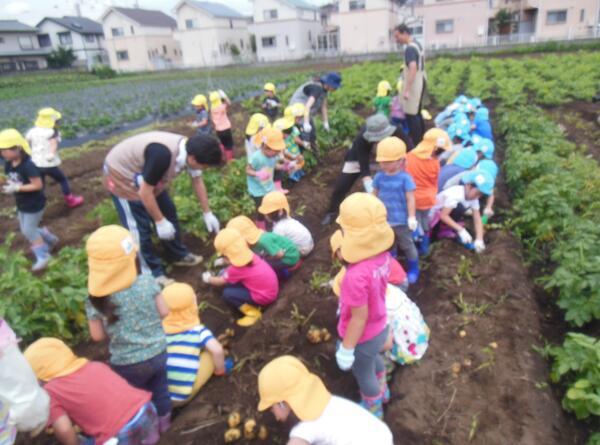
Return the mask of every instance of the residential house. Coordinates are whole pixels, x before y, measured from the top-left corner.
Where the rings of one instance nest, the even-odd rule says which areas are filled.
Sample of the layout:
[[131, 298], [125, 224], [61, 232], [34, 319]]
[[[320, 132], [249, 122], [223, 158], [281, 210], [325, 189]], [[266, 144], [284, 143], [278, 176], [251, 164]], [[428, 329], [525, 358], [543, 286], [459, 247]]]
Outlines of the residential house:
[[56, 50], [60, 47], [68, 48], [72, 49], [77, 59], [73, 66], [84, 67], [90, 70], [93, 65], [100, 63], [108, 63], [108, 56], [104, 46], [104, 38], [103, 29], [101, 24], [87, 18], [81, 17], [65, 16], [61, 18], [46, 17], [37, 24], [38, 32], [37, 39], [41, 48], [49, 48]]
[[176, 5], [177, 29], [174, 36], [179, 43], [183, 53], [183, 66], [188, 67], [210, 67], [250, 61], [253, 57], [252, 45], [248, 27], [252, 19], [221, 3], [187, 0], [182, 0]]
[[317, 48], [317, 38], [322, 30], [320, 13], [317, 7], [303, 0], [254, 0], [254, 22], [250, 27], [250, 32], [255, 35], [258, 61], [279, 61], [300, 59], [314, 55]]
[[321, 24], [321, 30], [317, 38], [317, 51], [320, 56], [333, 55], [337, 54], [339, 50], [339, 26], [333, 25], [331, 23], [331, 16], [339, 11], [339, 4], [336, 2], [323, 5], [319, 8]]
[[160, 11], [133, 8], [111, 7], [101, 17], [105, 39], [105, 44], [109, 57], [111, 67], [118, 71], [136, 71], [169, 69], [181, 66], [182, 55], [179, 43], [174, 38], [173, 33], [177, 26], [177, 22], [171, 17]]
[[51, 51], [47, 48], [40, 48], [37, 37], [37, 29], [24, 24], [15, 20], [0, 20], [0, 72], [24, 71], [42, 69], [47, 67], [46, 57]]

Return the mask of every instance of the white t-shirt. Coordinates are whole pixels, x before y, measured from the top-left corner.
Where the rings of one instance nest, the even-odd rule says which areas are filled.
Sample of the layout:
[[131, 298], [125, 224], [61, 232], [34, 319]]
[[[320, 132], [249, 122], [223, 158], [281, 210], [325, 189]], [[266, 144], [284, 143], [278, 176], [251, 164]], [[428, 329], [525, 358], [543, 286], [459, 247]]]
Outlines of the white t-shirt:
[[456, 185], [446, 189], [436, 195], [436, 204], [433, 209], [434, 211], [446, 208], [455, 209], [460, 203], [466, 209], [472, 209], [479, 210], [479, 199], [471, 200], [467, 200], [465, 196], [465, 185]]
[[29, 142], [32, 153], [31, 158], [35, 165], [40, 168], [47, 168], [56, 167], [61, 164], [61, 160], [57, 152], [54, 156], [50, 150], [50, 140], [57, 137], [60, 142], [60, 138], [57, 134], [55, 137], [55, 129], [50, 129], [38, 127], [32, 127], [26, 134], [25, 138]]
[[290, 438], [302, 439], [312, 445], [393, 445], [393, 436], [387, 425], [372, 414], [355, 403], [341, 397], [333, 396], [322, 414], [317, 420], [300, 422], [290, 431]]
[[179, 152], [176, 159], [176, 172], [177, 174], [181, 173], [184, 169], [187, 169], [188, 174], [193, 178], [202, 176], [202, 170], [198, 169], [193, 169], [187, 166], [187, 152], [186, 147], [187, 139], [183, 138], [179, 145]]
[[297, 246], [302, 257], [306, 256], [314, 249], [314, 242], [311, 234], [307, 228], [298, 221], [290, 217], [283, 219], [274, 224], [272, 232], [276, 234], [288, 238]]

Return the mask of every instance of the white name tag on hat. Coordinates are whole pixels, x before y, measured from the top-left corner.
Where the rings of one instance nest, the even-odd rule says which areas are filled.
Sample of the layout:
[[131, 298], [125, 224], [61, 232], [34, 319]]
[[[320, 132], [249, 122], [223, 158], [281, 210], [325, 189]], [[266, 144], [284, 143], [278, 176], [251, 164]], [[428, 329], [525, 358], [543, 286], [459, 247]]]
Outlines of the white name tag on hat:
[[360, 165], [358, 161], [346, 161], [343, 166], [342, 173], [351, 174], [361, 173], [360, 172]]

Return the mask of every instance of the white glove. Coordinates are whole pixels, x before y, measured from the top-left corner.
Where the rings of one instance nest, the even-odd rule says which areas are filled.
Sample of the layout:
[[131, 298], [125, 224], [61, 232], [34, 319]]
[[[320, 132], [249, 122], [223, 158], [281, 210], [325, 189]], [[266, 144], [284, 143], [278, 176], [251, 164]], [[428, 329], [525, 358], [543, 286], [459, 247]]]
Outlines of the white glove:
[[218, 233], [220, 230], [220, 224], [218, 220], [213, 213], [209, 211], [203, 214], [205, 224], [209, 233]]
[[480, 239], [476, 239], [474, 243], [474, 248], [476, 253], [482, 253], [485, 249], [486, 247], [484, 241]]
[[347, 371], [351, 369], [355, 360], [354, 349], [346, 349], [341, 343], [336, 352], [336, 361], [339, 368], [343, 371]]
[[491, 218], [494, 214], [494, 212], [492, 208], [490, 208], [486, 207], [483, 212], [484, 216], [488, 216], [486, 217]]
[[473, 238], [472, 237], [467, 230], [463, 228], [458, 233], [458, 235], [460, 239], [463, 244], [468, 244], [473, 242]]
[[410, 231], [413, 232], [418, 229], [418, 223], [415, 217], [408, 217], [407, 225]]
[[330, 126], [328, 121], [324, 121], [323, 124], [323, 128], [324, 126], [325, 131], [329, 132], [330, 130]]
[[304, 132], [309, 133], [312, 131], [312, 127], [309, 121], [310, 120], [305, 120], [303, 126], [303, 128]]
[[311, 145], [310, 141], [302, 141], [302, 143], [301, 143], [304, 148], [309, 150], [311, 149]]
[[224, 99], [228, 97], [227, 96], [225, 92], [221, 89], [218, 90], [219, 96], [222, 98], [220, 99]]
[[2, 191], [6, 194], [10, 194], [17, 193], [22, 185], [21, 183], [13, 181], [8, 181], [3, 187]]
[[56, 155], [53, 153], [51, 153], [46, 156], [46, 160], [47, 162], [51, 162], [55, 160]]
[[214, 266], [217, 267], [221, 267], [227, 264], [224, 258], [222, 257], [218, 257], [214, 262]]
[[202, 275], [202, 281], [207, 284], [209, 284], [210, 280], [213, 276], [211, 272], [209, 271], [205, 271]]
[[175, 238], [176, 230], [174, 225], [170, 221], [164, 218], [162, 220], [156, 223], [157, 234], [161, 240], [171, 240]]
[[368, 177], [367, 177], [363, 179], [363, 186], [366, 193], [373, 193], [374, 190], [373, 186], [373, 182], [372, 178]]

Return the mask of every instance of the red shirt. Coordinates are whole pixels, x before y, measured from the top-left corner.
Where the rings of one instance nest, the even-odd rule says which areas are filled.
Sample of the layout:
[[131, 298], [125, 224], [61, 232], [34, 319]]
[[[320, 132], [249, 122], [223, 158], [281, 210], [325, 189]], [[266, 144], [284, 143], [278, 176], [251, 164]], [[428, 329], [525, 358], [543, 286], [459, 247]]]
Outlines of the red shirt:
[[406, 281], [407, 277], [406, 273], [401, 265], [397, 260], [392, 257], [390, 260], [390, 270], [389, 283], [399, 286]]
[[51, 399], [48, 425], [51, 426], [57, 419], [66, 414], [74, 424], [78, 425], [85, 434], [94, 438], [97, 443], [101, 444], [113, 437], [131, 420], [143, 405], [150, 401], [151, 393], [132, 387], [121, 377], [103, 363], [97, 362], [89, 362], [77, 371], [66, 376], [50, 380], [44, 387]]

